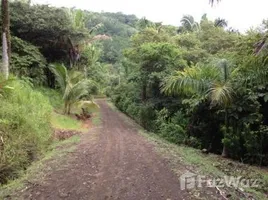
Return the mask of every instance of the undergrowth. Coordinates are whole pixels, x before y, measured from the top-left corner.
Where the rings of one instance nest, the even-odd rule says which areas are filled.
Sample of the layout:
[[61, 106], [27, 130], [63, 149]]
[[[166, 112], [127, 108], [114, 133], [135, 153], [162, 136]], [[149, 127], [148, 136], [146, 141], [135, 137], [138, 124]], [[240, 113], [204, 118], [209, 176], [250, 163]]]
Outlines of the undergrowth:
[[[41, 181], [44, 177], [46, 173], [46, 171], [50, 171], [55, 169], [56, 168], [58, 169], [63, 166], [62, 162], [66, 161], [62, 158], [75, 149], [75, 145], [80, 142], [80, 137], [76, 135], [66, 140], [62, 141], [55, 141], [49, 146], [48, 151], [43, 157], [43, 158], [39, 160], [34, 162], [25, 172], [26, 173], [21, 174], [20, 178], [10, 182], [6, 185], [5, 185], [1, 187], [0, 185], [0, 200], [12, 194], [16, 194], [16, 191], [19, 191], [26, 187], [27, 184], [32, 183], [39, 181]], [[50, 165], [50, 167], [49, 168], [46, 166]]]
[[52, 130], [50, 124], [50, 115], [52, 111], [52, 107], [50, 104], [48, 99], [39, 92], [34, 90], [29, 84], [19, 80], [14, 80], [10, 85], [13, 89], [6, 93], [1, 97], [0, 112], [0, 184], [4, 184], [9, 180], [16, 179], [19, 175], [20, 171], [24, 170], [33, 161], [41, 154], [44, 152], [52, 141]]

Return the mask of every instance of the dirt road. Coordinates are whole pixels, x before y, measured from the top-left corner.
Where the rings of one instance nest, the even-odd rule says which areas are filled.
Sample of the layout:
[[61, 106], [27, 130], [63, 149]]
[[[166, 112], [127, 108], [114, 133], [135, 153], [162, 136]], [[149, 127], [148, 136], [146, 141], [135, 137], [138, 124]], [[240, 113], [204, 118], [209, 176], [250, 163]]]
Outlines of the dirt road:
[[101, 108], [102, 125], [99, 127], [82, 136], [81, 141], [74, 152], [70, 154], [65, 158], [68, 162], [68, 166], [64, 168], [50, 173], [46, 175], [43, 181], [30, 187], [21, 197], [24, 199], [38, 199], [43, 200], [47, 199], [54, 200], [60, 199], [77, 200], [172, 200], [189, 199], [186, 192], [180, 190], [178, 178], [171, 171], [165, 159], [161, 158], [154, 150], [152, 144], [148, 143], [146, 139], [139, 135], [136, 127], [125, 122], [121, 115], [117, 112], [111, 109], [104, 100], [97, 101]]

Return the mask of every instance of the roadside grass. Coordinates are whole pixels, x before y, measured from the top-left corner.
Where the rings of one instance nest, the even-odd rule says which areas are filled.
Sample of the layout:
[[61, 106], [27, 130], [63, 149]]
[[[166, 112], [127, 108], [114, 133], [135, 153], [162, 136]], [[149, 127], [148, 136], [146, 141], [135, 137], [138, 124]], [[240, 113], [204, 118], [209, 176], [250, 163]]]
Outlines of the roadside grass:
[[224, 191], [232, 196], [228, 199], [257, 199], [264, 200], [268, 199], [268, 169], [249, 165], [237, 162], [233, 160], [222, 158], [221, 156], [213, 154], [203, 154], [200, 150], [192, 148], [187, 146], [181, 145], [177, 145], [169, 142], [162, 138], [157, 134], [148, 132], [145, 130], [133, 120], [126, 115], [121, 112], [110, 102], [108, 102], [109, 106], [115, 111], [119, 112], [120, 114], [126, 122], [138, 128], [139, 133], [151, 143], [154, 145], [155, 149], [160, 155], [168, 160], [170, 164], [172, 170], [176, 173], [178, 177], [187, 172], [205, 176], [209, 179], [218, 178], [223, 178], [226, 176], [240, 177], [244, 178], [248, 180], [259, 180], [259, 187], [247, 188], [242, 188], [224, 187]]
[[[68, 164], [65, 158], [68, 154], [74, 152], [78, 143], [80, 142], [80, 135], [75, 135], [65, 140], [55, 140], [49, 147], [47, 151], [40, 160], [33, 162], [31, 166], [29, 166], [27, 170], [21, 172], [19, 178], [15, 180], [13, 180], [2, 186], [0, 184], [0, 200], [4, 199], [14, 194], [18, 194], [22, 192], [27, 189], [27, 185], [32, 185], [36, 184], [44, 179], [45, 175], [50, 172], [57, 170], [61, 170], [68, 166]], [[84, 132], [89, 130], [82, 126], [82, 122], [75, 119], [70, 116], [62, 115], [53, 111], [51, 119], [52, 128], [56, 129]], [[91, 120], [93, 125], [97, 126], [101, 124], [101, 117], [100, 112], [95, 112]]]
[[68, 153], [72, 153], [76, 148], [76, 144], [80, 143], [80, 136], [77, 135], [63, 141], [54, 141], [52, 145], [49, 147], [49, 151], [45, 154], [43, 158], [35, 162], [25, 171], [21, 172], [20, 178], [10, 182], [4, 186], [0, 186], [0, 200], [4, 199], [8, 197], [12, 194], [16, 194], [17, 192], [21, 192], [27, 189], [27, 185], [33, 185], [43, 180], [46, 174], [50, 171], [63, 169], [66, 164], [64, 165], [65, 158]]
[[40, 87], [36, 89], [38, 90], [37, 91], [41, 92], [44, 96], [48, 97], [51, 105], [52, 105], [54, 109], [58, 111], [62, 111], [63, 109], [64, 102], [62, 98], [62, 94], [61, 96], [60, 91], [53, 89], [44, 87]]
[[88, 130], [86, 128], [85, 130], [82, 126], [83, 123], [82, 122], [75, 119], [70, 116], [64, 115], [54, 112], [53, 111], [51, 118], [51, 123], [53, 128], [63, 130], [78, 131], [82, 131], [83, 132]]
[[[55, 138], [53, 142], [49, 145], [48, 149], [29, 166], [27, 170], [23, 170], [18, 172], [18, 179], [10, 180], [7, 184], [3, 185], [0, 184], [0, 200], [7, 198], [9, 198], [9, 195], [19, 193], [26, 189], [28, 185], [31, 185], [41, 181], [49, 171], [58, 170], [62, 169], [69, 164], [65, 162], [64, 164], [66, 155], [73, 152], [76, 148], [76, 144], [80, 142], [80, 135], [76, 135], [64, 140], [59, 140]], [[99, 110], [92, 110], [93, 116], [90, 120], [91, 122], [86, 121], [84, 122], [78, 120], [73, 116], [69, 116], [61, 114], [63, 109], [63, 101], [61, 96], [59, 92], [51, 89], [45, 88], [36, 89], [44, 95], [49, 97], [50, 104], [53, 106], [54, 110], [49, 118], [52, 129], [59, 130], [67, 131], [87, 132], [89, 127], [91, 123], [96, 126], [101, 123], [101, 118]]]

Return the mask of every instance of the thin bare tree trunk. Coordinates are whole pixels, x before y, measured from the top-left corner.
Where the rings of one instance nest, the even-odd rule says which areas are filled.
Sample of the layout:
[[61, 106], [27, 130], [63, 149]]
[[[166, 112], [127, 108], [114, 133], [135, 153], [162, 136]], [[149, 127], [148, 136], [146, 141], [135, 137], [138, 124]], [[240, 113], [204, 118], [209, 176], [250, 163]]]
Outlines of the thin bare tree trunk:
[[9, 66], [11, 50], [10, 49], [11, 45], [10, 38], [10, 33], [9, 28], [10, 24], [9, 13], [9, 9], [8, 0], [2, 0], [2, 39], [2, 70], [1, 70], [5, 78], [8, 79], [9, 73]]
[[7, 33], [3, 32], [2, 37], [2, 51], [3, 49], [2, 56], [2, 73], [5, 79], [8, 79], [9, 75], [9, 63], [8, 54], [7, 39], [6, 34]]
[[[226, 107], [225, 108], [225, 130], [223, 138], [224, 136], [224, 138], [227, 137], [228, 130], [229, 130], [228, 115], [228, 111]], [[228, 157], [228, 149], [225, 143], [223, 143], [222, 157]]]

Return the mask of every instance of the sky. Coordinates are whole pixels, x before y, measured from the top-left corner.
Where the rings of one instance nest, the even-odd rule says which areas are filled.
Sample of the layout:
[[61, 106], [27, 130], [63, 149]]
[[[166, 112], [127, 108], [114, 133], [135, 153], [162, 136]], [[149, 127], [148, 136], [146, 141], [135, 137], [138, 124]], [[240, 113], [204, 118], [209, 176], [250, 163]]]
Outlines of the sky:
[[244, 32], [250, 28], [255, 27], [261, 23], [263, 19], [268, 19], [268, 14], [267, 10], [268, 6], [268, 0], [224, 0], [212, 7], [208, 4], [209, 0], [32, 0], [33, 3], [49, 4], [55, 6], [74, 7], [86, 10], [98, 12], [104, 11], [105, 12], [122, 12], [126, 14], [135, 14], [138, 18], [144, 17], [155, 22], [162, 22], [165, 24], [169, 24], [179, 26], [180, 20], [185, 13], [194, 16], [195, 20], [199, 21], [202, 15], [206, 12], [209, 19], [214, 19], [219, 17], [228, 20], [229, 26]]

